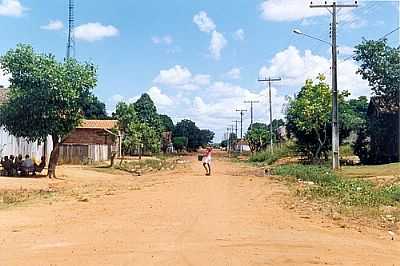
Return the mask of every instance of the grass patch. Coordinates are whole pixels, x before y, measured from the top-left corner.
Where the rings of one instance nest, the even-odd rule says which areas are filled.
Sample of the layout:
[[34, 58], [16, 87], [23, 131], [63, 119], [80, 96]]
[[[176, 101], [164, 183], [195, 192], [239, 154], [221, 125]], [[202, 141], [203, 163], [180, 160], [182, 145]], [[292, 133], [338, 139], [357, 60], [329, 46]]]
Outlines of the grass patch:
[[268, 165], [272, 164], [278, 160], [285, 157], [288, 157], [294, 154], [294, 149], [295, 151], [293, 144], [288, 143], [278, 148], [275, 148], [273, 153], [272, 154], [270, 150], [266, 151], [258, 152], [249, 157], [249, 161], [251, 162], [260, 163], [264, 163]]
[[304, 195], [318, 199], [329, 199], [333, 202], [338, 205], [353, 207], [380, 207], [387, 206], [400, 207], [400, 185], [376, 186], [371, 182], [367, 180], [354, 179], [350, 178], [345, 178], [326, 167], [320, 166], [290, 165], [276, 167], [275, 171], [277, 175], [294, 177], [299, 180], [313, 182], [315, 185], [310, 186], [303, 191]]
[[346, 166], [342, 168], [342, 172], [344, 176], [353, 177], [366, 177], [387, 176], [394, 176], [392, 177], [400, 176], [400, 163], [391, 163], [393, 164], [377, 165], [353, 166]]
[[341, 156], [346, 157], [355, 156], [353, 150], [353, 149], [350, 144], [348, 144], [346, 145], [340, 146], [340, 154]]
[[33, 190], [35, 191], [24, 189], [20, 189], [18, 190], [0, 190], [0, 207], [7, 207], [25, 202], [39, 198], [47, 199], [53, 196], [54, 192], [42, 190]]

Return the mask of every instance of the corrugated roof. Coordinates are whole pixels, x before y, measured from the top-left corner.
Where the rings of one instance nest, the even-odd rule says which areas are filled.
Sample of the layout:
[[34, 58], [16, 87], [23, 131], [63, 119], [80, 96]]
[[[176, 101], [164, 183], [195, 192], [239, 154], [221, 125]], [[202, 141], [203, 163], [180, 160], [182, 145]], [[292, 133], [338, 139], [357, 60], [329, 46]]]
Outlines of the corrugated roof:
[[116, 127], [117, 127], [118, 120], [83, 120], [80, 126], [76, 127], [79, 128], [100, 129], [112, 129]]

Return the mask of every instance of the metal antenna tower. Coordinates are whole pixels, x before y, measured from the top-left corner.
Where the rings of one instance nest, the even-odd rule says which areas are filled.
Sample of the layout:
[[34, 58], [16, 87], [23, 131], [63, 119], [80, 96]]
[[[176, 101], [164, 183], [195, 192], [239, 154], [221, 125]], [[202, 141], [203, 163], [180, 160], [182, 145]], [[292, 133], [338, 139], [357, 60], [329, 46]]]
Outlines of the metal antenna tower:
[[69, 26], [68, 36], [67, 49], [66, 58], [68, 59], [75, 56], [75, 45], [74, 28], [75, 20], [74, 11], [75, 5], [74, 1], [76, 0], [69, 0], [69, 16], [68, 20]]

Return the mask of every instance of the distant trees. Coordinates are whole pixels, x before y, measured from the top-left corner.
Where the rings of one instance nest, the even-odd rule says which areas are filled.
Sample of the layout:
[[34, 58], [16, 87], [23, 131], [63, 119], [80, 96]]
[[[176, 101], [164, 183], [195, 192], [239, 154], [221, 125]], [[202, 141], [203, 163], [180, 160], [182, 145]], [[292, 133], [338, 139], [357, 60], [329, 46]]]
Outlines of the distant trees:
[[179, 122], [176, 125], [173, 133], [174, 137], [185, 137], [187, 140], [187, 144], [186, 148], [190, 151], [195, 151], [201, 146], [205, 147], [210, 144], [214, 137], [214, 132], [207, 130], [200, 130], [193, 121], [186, 119]]
[[131, 154], [139, 153], [140, 156], [145, 151], [153, 153], [159, 152], [161, 144], [161, 134], [163, 130], [160, 117], [157, 113], [156, 107], [151, 99], [147, 94], [143, 94], [137, 102], [129, 104], [121, 102], [117, 106], [113, 117], [118, 120], [120, 129], [123, 134], [123, 139], [122, 144], [124, 153]]
[[30, 141], [44, 142], [48, 136], [52, 136], [53, 148], [50, 158], [48, 172], [49, 177], [56, 177], [56, 170], [59, 154], [59, 148], [68, 134], [79, 124], [84, 116], [86, 107], [95, 98], [91, 93], [97, 82], [96, 68], [90, 63], [81, 64], [72, 59], [62, 62], [58, 62], [53, 55], [36, 53], [31, 46], [19, 44], [15, 49], [10, 50], [0, 58], [0, 63], [7, 74], [11, 74], [11, 84], [7, 102], [0, 106], [0, 124], [6, 128], [13, 136], [25, 138]]
[[269, 144], [270, 134], [266, 124], [260, 123], [254, 123], [249, 129], [245, 137], [249, 145], [251, 152], [258, 152], [263, 150], [266, 149], [268, 142]]
[[106, 111], [106, 105], [102, 102], [95, 96], [90, 93], [87, 95], [83, 95], [82, 100], [82, 109], [84, 118], [89, 119], [109, 119], [109, 118]]

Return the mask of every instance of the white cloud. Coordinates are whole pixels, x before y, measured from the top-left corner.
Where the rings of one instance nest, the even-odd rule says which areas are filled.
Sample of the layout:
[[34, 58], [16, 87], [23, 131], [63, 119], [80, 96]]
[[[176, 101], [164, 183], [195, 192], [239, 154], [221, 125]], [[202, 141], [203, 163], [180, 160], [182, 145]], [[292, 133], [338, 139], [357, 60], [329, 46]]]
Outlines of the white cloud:
[[341, 56], [350, 56], [354, 54], [355, 47], [354, 49], [354, 47], [344, 46], [339, 46], [338, 49], [338, 54]]
[[202, 74], [194, 75], [191, 72], [188, 68], [179, 65], [175, 65], [175, 66], [169, 69], [165, 70], [161, 70], [158, 75], [154, 80], [155, 83], [160, 84], [166, 85], [174, 88], [178, 88], [188, 90], [194, 90], [202, 86], [207, 86], [210, 82], [210, 76]]
[[[261, 13], [261, 17], [266, 20], [275, 21], [290, 21], [299, 20], [312, 17], [321, 16], [329, 14], [328, 10], [321, 8], [309, 8], [310, 2], [309, 0], [266, 0], [261, 3], [260, 7]], [[317, 0], [313, 2], [318, 2]]]
[[102, 23], [95, 22], [97, 23], [89, 23], [78, 26], [75, 30], [74, 34], [76, 38], [76, 39], [84, 41], [92, 42], [96, 41], [101, 40], [108, 37], [113, 37], [119, 35], [119, 30], [115, 27], [111, 25], [107, 25], [107, 26], [100, 24]]
[[208, 17], [207, 13], [204, 11], [200, 11], [198, 14], [194, 15], [193, 20], [193, 21], [198, 27], [200, 31], [210, 33], [210, 32], [215, 30], [216, 28], [216, 26], [212, 19]]
[[228, 43], [224, 36], [220, 33], [214, 30], [212, 33], [212, 36], [209, 48], [209, 50], [212, 56], [215, 60], [219, 60], [220, 59], [222, 50], [226, 47]]
[[18, 17], [22, 15], [24, 11], [28, 10], [21, 4], [19, 0], [2, 0], [0, 3], [0, 16], [9, 16]]
[[243, 41], [245, 38], [245, 33], [243, 29], [239, 29], [235, 31], [234, 35], [234, 39], [237, 40]]
[[241, 71], [240, 68], [232, 68], [232, 69], [228, 71], [225, 75], [227, 77], [231, 79], [240, 79], [241, 75]]
[[62, 21], [60, 20], [50, 20], [48, 24], [46, 25], [41, 26], [40, 28], [44, 30], [57, 31], [58, 31], [64, 28], [64, 25]]
[[[327, 78], [327, 80], [330, 84], [331, 76], [330, 68], [331, 64], [330, 59], [317, 55], [313, 54], [310, 50], [306, 50], [303, 54], [294, 46], [289, 46], [288, 48], [276, 54], [270, 62], [269, 66], [262, 67], [260, 71], [260, 77], [282, 77], [282, 81], [280, 85], [299, 89], [304, 83], [306, 79], [315, 79], [319, 73], [323, 73]], [[363, 80], [360, 75], [356, 73], [358, 67], [354, 61], [350, 60], [345, 61], [338, 59], [338, 85], [340, 90], [347, 90], [351, 92], [353, 98], [364, 95], [370, 95], [370, 89], [367, 81]]]
[[148, 93], [151, 98], [155, 103], [158, 106], [170, 106], [173, 104], [173, 100], [167, 95], [162, 93], [160, 89], [157, 87], [151, 87], [148, 91]]
[[0, 67], [0, 86], [9, 87], [10, 83], [9, 80], [11, 76], [12, 75], [6, 74], [5, 74], [1, 67], [1, 64]]
[[163, 36], [153, 36], [152, 38], [152, 42], [155, 44], [160, 44], [171, 45], [173, 43], [173, 39], [170, 35], [167, 35]]

